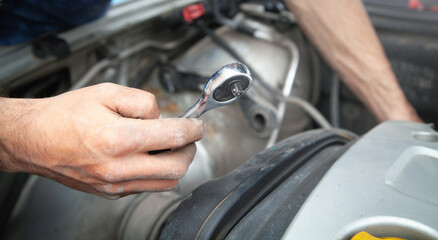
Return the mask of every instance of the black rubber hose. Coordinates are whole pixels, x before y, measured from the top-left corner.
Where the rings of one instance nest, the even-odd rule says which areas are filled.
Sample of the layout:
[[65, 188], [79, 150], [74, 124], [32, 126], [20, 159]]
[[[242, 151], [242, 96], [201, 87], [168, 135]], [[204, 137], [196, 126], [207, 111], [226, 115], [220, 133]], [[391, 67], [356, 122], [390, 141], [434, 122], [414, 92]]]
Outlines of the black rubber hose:
[[333, 127], [338, 128], [340, 127], [340, 122], [339, 118], [340, 114], [339, 108], [340, 108], [339, 104], [340, 84], [340, 80], [336, 73], [334, 71], [333, 74], [331, 81], [330, 102], [330, 113], [331, 123]]

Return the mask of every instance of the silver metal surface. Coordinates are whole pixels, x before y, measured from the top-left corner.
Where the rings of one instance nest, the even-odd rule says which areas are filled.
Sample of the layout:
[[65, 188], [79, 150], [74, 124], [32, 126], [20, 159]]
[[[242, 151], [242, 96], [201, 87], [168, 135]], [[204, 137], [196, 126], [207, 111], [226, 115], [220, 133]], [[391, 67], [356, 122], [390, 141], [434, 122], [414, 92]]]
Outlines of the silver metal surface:
[[296, 104], [301, 107], [323, 128], [331, 128], [331, 126], [321, 113], [304, 99], [300, 99], [296, 97], [290, 97], [294, 83], [298, 70], [300, 59], [300, 52], [295, 42], [279, 33], [272, 27], [256, 21], [248, 19], [241, 13], [238, 13], [232, 21], [233, 25], [229, 22], [222, 22], [232, 29], [234, 29], [243, 23], [255, 29], [254, 37], [285, 48], [289, 54], [290, 61], [283, 88], [281, 92], [281, 96], [275, 96], [275, 98], [279, 100], [279, 103], [276, 112], [276, 120], [277, 122], [270, 135], [266, 148], [273, 146], [277, 141], [280, 134], [280, 130], [286, 111], [287, 103], [291, 103]]
[[[87, 86], [96, 75], [103, 70], [110, 67], [114, 67], [118, 65], [122, 61], [146, 49], [150, 48], [154, 48], [164, 50], [170, 50], [175, 48], [184, 43], [195, 35], [195, 31], [188, 31], [186, 35], [180, 38], [173, 41], [167, 42], [161, 42], [147, 39], [132, 46], [118, 53], [116, 57], [112, 59], [105, 59], [98, 62], [88, 69], [86, 73], [69, 89], [74, 90]], [[127, 84], [127, 76], [129, 76], [126, 63], [122, 63], [120, 72], [119, 77], [119, 84], [126, 86]]]
[[[252, 87], [244, 94], [253, 96], [257, 103], [266, 108], [254, 108], [250, 118], [261, 119], [261, 124], [265, 125], [265, 131], [261, 133], [253, 130], [248, 124], [248, 120], [243, 114], [240, 106], [235, 103], [216, 110], [210, 114], [206, 114], [201, 117], [207, 125], [207, 132], [202, 142], [212, 159], [214, 177], [222, 176], [240, 165], [265, 148], [267, 143], [267, 138], [278, 121], [269, 121], [275, 117], [276, 102], [269, 96], [259, 90], [261, 85], [254, 81]], [[215, 32], [227, 42], [248, 62], [256, 69], [263, 78], [267, 80], [269, 85], [274, 88], [282, 89], [285, 83], [286, 74], [290, 69], [290, 63], [297, 56], [292, 56], [280, 45], [257, 39], [236, 32], [227, 27], [222, 27]], [[200, 41], [185, 54], [177, 60], [178, 66], [190, 71], [197, 72], [204, 75], [208, 75], [227, 63], [236, 61], [226, 52], [217, 46], [210, 38], [206, 37]], [[177, 109], [185, 109], [198, 99], [199, 93], [186, 93], [182, 94], [160, 94], [158, 100], [163, 105], [162, 112], [165, 117], [174, 117], [180, 115]], [[281, 128], [281, 139], [304, 130], [310, 122], [305, 112], [293, 104], [288, 104], [285, 119]], [[309, 69], [307, 56], [305, 51], [302, 55], [304, 59], [301, 63], [297, 72], [293, 95], [306, 99], [310, 99], [313, 84]], [[297, 39], [297, 35], [292, 35], [293, 39]], [[264, 111], [270, 108], [270, 112]]]
[[[225, 65], [221, 68], [210, 77], [206, 82], [204, 86], [203, 91], [199, 100], [190, 108], [184, 113], [179, 117], [184, 118], [196, 118], [200, 116], [204, 113], [212, 109], [227, 105], [235, 101], [251, 87], [252, 83], [252, 79], [249, 72], [248, 68], [244, 65], [240, 63], [234, 63]], [[233, 96], [231, 99], [223, 100], [215, 98], [215, 92], [220, 88], [228, 88], [229, 94]], [[240, 89], [235, 88], [236, 84], [240, 84]], [[231, 86], [223, 86], [229, 82]], [[243, 85], [246, 85], [245, 89], [241, 89]]]
[[184, 196], [174, 192], [165, 192], [161, 193], [146, 193], [139, 196], [135, 199], [125, 211], [122, 218], [118, 232], [117, 240], [137, 240], [152, 239], [150, 240], [158, 239], [161, 231], [161, 226], [163, 225], [170, 214], [178, 205], [180, 203]]
[[418, 239], [427, 240], [438, 239], [438, 133], [432, 129], [430, 125], [410, 122], [393, 122], [383, 123], [365, 135], [346, 152], [332, 167], [327, 173], [305, 202], [285, 233], [282, 239], [298, 239], [317, 240], [324, 239], [349, 240], [355, 234], [361, 231], [366, 231], [377, 237], [390, 236], [408, 239]]

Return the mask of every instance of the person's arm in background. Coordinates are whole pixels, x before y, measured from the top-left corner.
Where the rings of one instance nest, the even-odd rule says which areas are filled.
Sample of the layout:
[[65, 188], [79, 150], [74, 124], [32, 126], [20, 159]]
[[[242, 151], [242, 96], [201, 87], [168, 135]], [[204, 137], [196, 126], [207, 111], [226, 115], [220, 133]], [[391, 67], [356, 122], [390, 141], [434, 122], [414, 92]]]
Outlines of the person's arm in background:
[[[51, 178], [72, 188], [110, 198], [116, 198], [137, 192], [170, 190], [176, 187], [179, 178], [183, 177], [193, 159], [196, 149], [194, 142], [202, 138], [204, 131], [203, 121], [196, 119], [159, 119], [159, 112], [154, 95], [144, 91], [111, 84], [101, 84], [49, 98], [39, 99], [20, 99], [0, 98], [0, 170], [8, 172], [27, 172]], [[172, 148], [173, 150], [150, 156], [147, 151]]]
[[289, 7], [296, 17], [299, 24], [309, 38], [328, 62], [338, 73], [344, 82], [374, 114], [379, 121], [394, 120], [402, 120], [421, 121], [416, 112], [407, 100], [399, 85], [373, 27], [360, 0], [286, 0]]

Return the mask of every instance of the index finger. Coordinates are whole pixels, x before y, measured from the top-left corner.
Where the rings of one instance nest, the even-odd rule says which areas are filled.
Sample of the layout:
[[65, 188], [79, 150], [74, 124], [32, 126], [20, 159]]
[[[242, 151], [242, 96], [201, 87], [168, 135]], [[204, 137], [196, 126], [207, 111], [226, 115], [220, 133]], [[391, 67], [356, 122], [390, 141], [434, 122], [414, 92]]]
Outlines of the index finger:
[[178, 148], [199, 140], [204, 136], [205, 128], [203, 121], [196, 119], [173, 118], [163, 119], [151, 119], [147, 120], [139, 119], [132, 119], [122, 118], [121, 122], [119, 117], [119, 124], [108, 125], [97, 131], [94, 137], [98, 138], [96, 142], [100, 142], [99, 147], [108, 154], [113, 155], [124, 155], [133, 153], [146, 152], [153, 150], [158, 150], [172, 148]]
[[181, 147], [193, 142], [200, 140], [204, 136], [205, 130], [205, 126], [202, 120], [191, 118], [192, 119], [176, 118], [170, 119], [149, 120], [148, 126], [152, 129], [143, 131], [142, 135], [145, 139], [145, 145], [141, 146], [140, 151], [146, 151], [166, 149], [172, 149]]

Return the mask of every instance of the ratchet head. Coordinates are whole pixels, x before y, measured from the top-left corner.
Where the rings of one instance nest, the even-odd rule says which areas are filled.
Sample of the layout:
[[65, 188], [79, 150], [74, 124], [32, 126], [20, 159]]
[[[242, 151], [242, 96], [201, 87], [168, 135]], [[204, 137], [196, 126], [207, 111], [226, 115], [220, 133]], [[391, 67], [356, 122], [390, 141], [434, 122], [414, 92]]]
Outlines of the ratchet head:
[[206, 108], [205, 111], [218, 107], [226, 105], [235, 101], [249, 89], [252, 84], [252, 79], [249, 72], [248, 68], [244, 65], [240, 63], [232, 63], [224, 66], [211, 76], [205, 83], [202, 95], [207, 98]]
[[209, 110], [229, 104], [235, 101], [247, 91], [252, 84], [252, 79], [249, 70], [244, 64], [238, 63], [232, 63], [224, 66], [212, 75], [205, 83], [201, 97], [196, 104], [180, 117], [197, 117]]
[[252, 83], [252, 79], [249, 72], [248, 68], [244, 65], [239, 63], [233, 63], [224, 66], [220, 69], [208, 79], [204, 87], [204, 93], [208, 95], [211, 100], [217, 104], [227, 104], [234, 101], [244, 93], [248, 90]]

